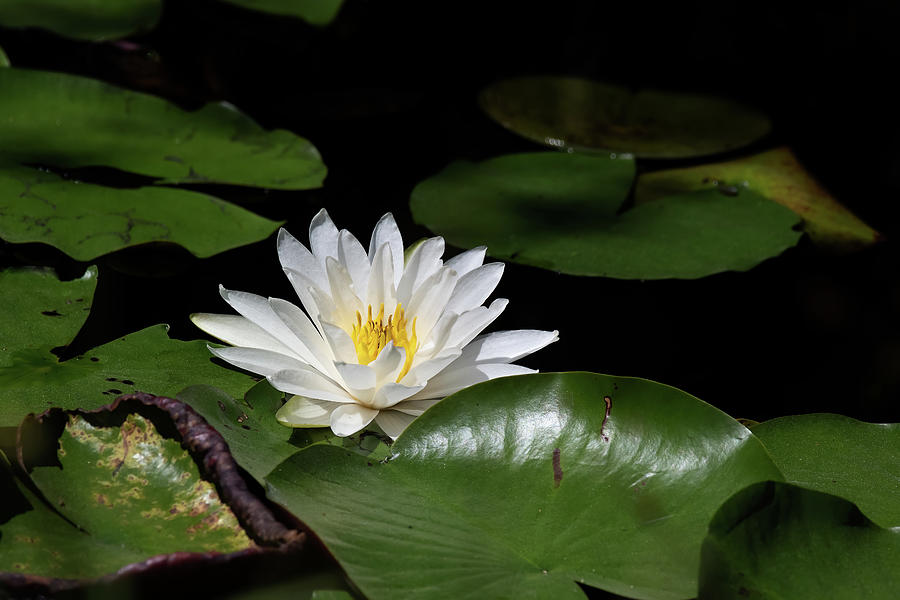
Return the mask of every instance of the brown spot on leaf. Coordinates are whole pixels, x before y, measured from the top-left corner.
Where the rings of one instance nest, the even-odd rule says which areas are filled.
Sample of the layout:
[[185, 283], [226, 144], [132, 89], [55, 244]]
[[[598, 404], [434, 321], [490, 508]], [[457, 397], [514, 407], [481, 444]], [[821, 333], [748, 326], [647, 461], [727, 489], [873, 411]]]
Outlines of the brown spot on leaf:
[[559, 448], [555, 448], [553, 452], [552, 459], [553, 472], [554, 482], [554, 487], [557, 488], [560, 486], [561, 481], [563, 477], [563, 471], [561, 467], [560, 456], [561, 452]]
[[610, 396], [604, 396], [605, 408], [605, 412], [604, 417], [601, 424], [600, 431], [600, 435], [603, 441], [609, 442], [609, 436], [604, 433], [604, 429], [610, 415], [611, 409], [611, 403], [612, 401]]

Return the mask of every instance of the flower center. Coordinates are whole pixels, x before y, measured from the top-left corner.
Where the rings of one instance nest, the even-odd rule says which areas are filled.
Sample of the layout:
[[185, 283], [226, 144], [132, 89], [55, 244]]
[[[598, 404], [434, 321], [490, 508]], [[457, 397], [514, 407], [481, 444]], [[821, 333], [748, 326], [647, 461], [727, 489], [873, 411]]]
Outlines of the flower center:
[[397, 378], [398, 383], [408, 372], [418, 347], [415, 329], [416, 319], [412, 322], [411, 335], [407, 336], [407, 320], [401, 304], [397, 305], [395, 312], [384, 321], [384, 304], [382, 303], [377, 315], [373, 320], [371, 304], [367, 308], [367, 319], [364, 323], [361, 313], [356, 311], [356, 322], [352, 328], [351, 337], [354, 343], [358, 359], [360, 364], [366, 365], [374, 361], [388, 342], [393, 342], [394, 346], [404, 348], [406, 352], [406, 359], [403, 368]]

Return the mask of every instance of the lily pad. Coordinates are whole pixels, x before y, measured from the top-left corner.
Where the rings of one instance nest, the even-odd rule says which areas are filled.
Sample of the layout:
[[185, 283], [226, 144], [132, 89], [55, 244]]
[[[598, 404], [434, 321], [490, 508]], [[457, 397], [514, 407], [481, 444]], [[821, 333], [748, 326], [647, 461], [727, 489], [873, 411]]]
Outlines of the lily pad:
[[5, 67], [10, 67], [11, 64], [7, 56], [2, 47], [0, 47], [0, 68]]
[[803, 218], [805, 232], [817, 243], [834, 246], [858, 246], [872, 244], [881, 238], [880, 234], [860, 220], [834, 198], [806, 171], [788, 148], [782, 147], [756, 155], [731, 161], [642, 174], [638, 179], [635, 191], [635, 203], [639, 204], [699, 190], [717, 189], [725, 193], [735, 194], [750, 190], [791, 209]]
[[152, 242], [176, 243], [200, 258], [265, 239], [282, 223], [260, 217], [244, 209], [207, 195], [190, 191], [159, 187], [132, 189], [117, 189], [64, 179], [52, 173], [25, 167], [0, 167], [0, 237], [11, 243], [42, 242], [58, 248], [76, 260], [87, 261], [122, 248]]
[[198, 552], [235, 552], [253, 545], [228, 507], [221, 502], [213, 485], [200, 477], [196, 464], [178, 442], [161, 437], [151, 422], [133, 413], [118, 427], [96, 427], [80, 416], [71, 416], [60, 440], [59, 458], [61, 467], [39, 467], [33, 471], [32, 478], [62, 519], [32, 496], [30, 500], [34, 510], [14, 518], [2, 528], [3, 559], [0, 570], [51, 577], [90, 578], [113, 572], [126, 564], [139, 562], [151, 556], [177, 551]]
[[254, 10], [288, 16], [298, 17], [314, 25], [320, 26], [329, 24], [337, 15], [344, 0], [224, 0], [225, 2]]
[[686, 158], [720, 153], [742, 147], [766, 135], [770, 129], [770, 122], [763, 114], [730, 100], [708, 96], [652, 90], [633, 90], [620, 86], [601, 83], [581, 78], [536, 76], [511, 78], [493, 84], [481, 92], [480, 103], [485, 112], [504, 127], [531, 140], [557, 148], [630, 153], [642, 158]]
[[900, 428], [900, 424], [873, 424], [834, 414], [808, 414], [778, 418], [752, 426], [752, 431], [764, 444], [787, 481], [796, 485], [839, 496], [855, 503], [866, 516], [883, 527], [900, 527]]
[[50, 272], [37, 270], [0, 271], [0, 330], [11, 333], [0, 342], [0, 427], [15, 426], [29, 412], [42, 412], [51, 407], [93, 409], [107, 404], [118, 395], [140, 389], [162, 395], [172, 395], [191, 384], [211, 383], [239, 397], [254, 383], [250, 377], [242, 373], [223, 368], [211, 361], [206, 341], [185, 342], [171, 339], [167, 336], [168, 325], [155, 325], [95, 348], [82, 356], [60, 362], [50, 349], [70, 342], [87, 317], [96, 278], [96, 270], [92, 267], [83, 279], [62, 284]]
[[864, 516], [855, 505], [838, 497], [781, 483], [766, 482], [754, 485], [740, 492], [723, 506], [711, 523], [709, 534], [703, 544], [699, 599], [704, 600], [780, 600], [788, 598], [827, 598], [835, 600], [883, 599], [896, 598], [900, 589], [900, 571], [897, 566], [900, 555], [900, 532], [880, 528]]
[[750, 191], [733, 196], [710, 190], [672, 196], [663, 201], [644, 204], [618, 214], [633, 181], [635, 163], [629, 159], [558, 153], [532, 153], [501, 156], [480, 163], [458, 162], [414, 188], [410, 202], [414, 219], [461, 248], [485, 244], [493, 257], [570, 274], [613, 277], [622, 279], [697, 278], [728, 270], [744, 271], [796, 244], [801, 234], [793, 229], [800, 220], [794, 213]]
[[114, 39], [152, 29], [160, 19], [162, 4], [159, 0], [54, 0], [4, 0], [0, 5], [0, 25], [7, 27], [39, 27], [67, 37], [95, 41]]
[[700, 549], [710, 518], [725, 499], [752, 482], [781, 477], [760, 443], [745, 428], [720, 411], [676, 389], [645, 380], [581, 373], [529, 375], [496, 379], [465, 389], [427, 410], [395, 442], [388, 460], [376, 462], [333, 446], [314, 445], [289, 458], [267, 477], [269, 495], [310, 526], [368, 598], [585, 597], [577, 582], [634, 598], [690, 598], [696, 596]]
[[23, 163], [71, 167], [106, 166], [158, 178], [158, 183], [221, 183], [284, 189], [306, 189], [320, 187], [325, 175], [325, 168], [316, 149], [306, 140], [284, 130], [267, 131], [228, 104], [211, 104], [193, 112], [185, 111], [160, 98], [119, 88], [96, 80], [67, 74], [10, 68], [0, 70], [0, 115], [0, 138], [5, 140], [1, 156]]

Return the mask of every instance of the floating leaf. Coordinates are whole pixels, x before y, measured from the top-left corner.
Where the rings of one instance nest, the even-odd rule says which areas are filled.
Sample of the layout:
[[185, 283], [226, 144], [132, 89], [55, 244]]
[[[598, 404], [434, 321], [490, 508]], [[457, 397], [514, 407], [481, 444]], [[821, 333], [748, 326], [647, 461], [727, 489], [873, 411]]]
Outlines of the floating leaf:
[[333, 446], [314, 445], [289, 458], [267, 477], [269, 495], [310, 526], [368, 598], [454, 598], [527, 597], [584, 598], [575, 581], [634, 598], [688, 598], [696, 596], [700, 545], [712, 515], [725, 499], [752, 482], [781, 477], [760, 443], [743, 427], [716, 409], [676, 389], [645, 380], [580, 373], [531, 375], [496, 379], [463, 390], [426, 411], [395, 441], [390, 459], [379, 463]]
[[458, 162], [415, 187], [410, 203], [414, 219], [461, 248], [485, 244], [493, 257], [571, 274], [603, 276], [627, 279], [696, 278], [728, 270], [746, 270], [796, 244], [801, 234], [792, 228], [800, 221], [794, 213], [749, 191], [733, 197], [711, 190], [669, 197], [664, 201], [648, 203], [617, 214], [633, 182], [634, 162], [628, 159], [557, 153], [535, 153], [500, 156], [480, 163]]
[[161, 437], [152, 424], [141, 416], [131, 414], [120, 427], [96, 427], [80, 416], [71, 416], [60, 440], [59, 458], [61, 467], [38, 467], [32, 474], [32, 478], [54, 508], [71, 522], [66, 522], [34, 498], [29, 499], [35, 509], [15, 518], [2, 527], [2, 570], [52, 577], [90, 578], [113, 572], [126, 564], [139, 562], [151, 556], [177, 551], [200, 552], [235, 552], [253, 545], [229, 509], [220, 500], [214, 486], [200, 477], [196, 464], [178, 442]]
[[225, 2], [254, 10], [301, 18], [314, 25], [327, 25], [335, 18], [344, 0], [224, 0]]
[[198, 257], [204, 257], [264, 239], [276, 230], [280, 223], [260, 217], [244, 209], [207, 195], [190, 191], [159, 187], [132, 189], [117, 189], [63, 179], [51, 173], [25, 167], [0, 167], [0, 237], [11, 243], [42, 242], [58, 248], [77, 260], [87, 261], [122, 248], [152, 242], [168, 242], [180, 245]]
[[0, 70], [0, 115], [0, 136], [4, 141], [1, 155], [23, 163], [52, 165], [62, 167], [107, 166], [163, 179], [158, 183], [223, 183], [286, 189], [305, 189], [319, 187], [325, 175], [325, 168], [316, 149], [306, 140], [284, 130], [267, 131], [229, 105], [211, 104], [193, 112], [187, 112], [160, 98], [119, 88], [96, 80], [66, 74], [11, 68]]
[[529, 139], [558, 148], [584, 149], [631, 153], [641, 158], [684, 158], [720, 153], [744, 146], [766, 135], [770, 128], [769, 120], [757, 111], [728, 100], [707, 96], [649, 90], [633, 91], [623, 87], [570, 77], [519, 77], [498, 82], [483, 90], [480, 97], [481, 106], [490, 116], [506, 128]]
[[797, 485], [839, 496], [853, 502], [872, 520], [883, 527], [900, 527], [900, 428], [900, 424], [872, 424], [835, 414], [808, 414], [778, 418], [753, 426], [752, 431], [765, 445], [787, 481]]
[[7, 56], [2, 47], [0, 47], [0, 68], [5, 67], [10, 67], [11, 64]]
[[699, 190], [718, 189], [724, 193], [736, 194], [751, 190], [791, 209], [803, 218], [805, 230], [815, 242], [828, 245], [867, 245], [879, 240], [881, 235], [860, 220], [830, 195], [802, 166], [788, 148], [783, 147], [737, 160], [648, 173], [639, 176], [635, 191], [635, 202], [639, 204]]
[[0, 4], [0, 25], [7, 27], [39, 27], [67, 37], [96, 41], [120, 38], [135, 33], [152, 29], [159, 20], [163, 3], [159, 0], [3, 0]]
[[835, 600], [883, 599], [896, 598], [900, 590], [900, 571], [896, 568], [900, 557], [900, 532], [882, 529], [861, 514], [857, 507], [844, 499], [782, 483], [767, 482], [751, 486], [730, 499], [715, 516], [703, 545], [699, 599], [704, 600], [780, 600], [790, 598], [827, 598]]
[[0, 272], [0, 327], [5, 337], [0, 344], [0, 427], [17, 425], [27, 413], [43, 411], [51, 407], [92, 409], [108, 404], [115, 396], [138, 389], [164, 395], [174, 395], [189, 384], [211, 383], [239, 397], [253, 384], [248, 375], [223, 368], [212, 361], [205, 341], [184, 342], [168, 338], [166, 325], [155, 325], [93, 349], [84, 355], [61, 362], [49, 350], [70, 342], [87, 317], [96, 280], [96, 270], [92, 267], [83, 279], [61, 284], [50, 272], [37, 270], [16, 270]]

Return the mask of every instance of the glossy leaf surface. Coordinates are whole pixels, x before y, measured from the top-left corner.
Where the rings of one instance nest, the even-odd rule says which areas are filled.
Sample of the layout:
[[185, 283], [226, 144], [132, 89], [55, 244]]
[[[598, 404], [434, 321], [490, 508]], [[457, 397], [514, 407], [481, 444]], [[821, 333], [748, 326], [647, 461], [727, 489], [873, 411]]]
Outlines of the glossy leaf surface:
[[159, 19], [162, 8], [162, 0], [3, 0], [0, 4], [0, 25], [7, 27], [36, 27], [49, 30], [60, 35], [78, 39], [97, 41], [119, 38], [153, 28]]
[[316, 149], [306, 140], [284, 130], [267, 131], [229, 105], [210, 104], [194, 112], [187, 112], [160, 98], [126, 90], [95, 80], [66, 74], [11, 68], [0, 70], [0, 115], [0, 138], [5, 140], [2, 155], [22, 163], [51, 165], [61, 167], [107, 166], [162, 179], [159, 183], [223, 183], [283, 189], [305, 189], [319, 187], [325, 175], [325, 168]]
[[479, 163], [456, 163], [414, 188], [410, 203], [414, 219], [461, 248], [485, 244], [493, 257], [571, 274], [602, 276], [627, 279], [696, 278], [728, 270], [744, 271], [796, 244], [800, 234], [792, 228], [800, 221], [794, 213], [749, 191], [733, 197], [711, 190], [673, 196], [661, 201], [638, 206], [617, 215], [634, 179], [634, 162], [628, 159], [557, 153], [505, 155]]
[[836, 246], [868, 245], [880, 239], [880, 234], [863, 222], [842, 205], [807, 172], [788, 148], [782, 147], [749, 157], [731, 161], [649, 173], [639, 176], [635, 190], [635, 202], [639, 204], [689, 192], [712, 189], [735, 194], [748, 189], [793, 210], [804, 219], [804, 230], [817, 243]]
[[791, 598], [827, 598], [835, 600], [881, 599], [894, 598], [900, 593], [900, 571], [897, 566], [900, 555], [900, 532], [880, 528], [864, 516], [855, 505], [841, 498], [781, 483], [768, 482], [754, 485], [740, 492], [726, 503], [711, 522], [709, 534], [703, 545], [699, 600], [779, 600]]
[[76, 260], [87, 261], [122, 248], [152, 242], [166, 242], [180, 245], [198, 257], [204, 257], [264, 239], [276, 230], [280, 223], [260, 217], [242, 208], [205, 194], [162, 187], [148, 187], [136, 189], [118, 189], [67, 180], [48, 172], [25, 167], [0, 167], [0, 198], [4, 199], [0, 217], [0, 238], [12, 243], [43, 242], [58, 248]]
[[834, 414], [809, 414], [777, 418], [752, 426], [752, 431], [764, 444], [787, 481], [800, 486], [839, 496], [856, 504], [865, 515], [883, 527], [900, 527], [900, 424], [873, 424]]
[[722, 98], [652, 90], [632, 91], [624, 87], [571, 77], [519, 77], [498, 82], [483, 90], [480, 97], [481, 106], [492, 118], [508, 129], [529, 139], [552, 147], [629, 153], [646, 158], [684, 158], [720, 153], [744, 146], [768, 133], [770, 126], [768, 119], [757, 111]]
[[468, 388], [432, 407], [397, 439], [387, 462], [375, 462], [335, 447], [314, 445], [288, 459], [267, 477], [270, 497], [288, 508], [315, 531], [358, 586], [369, 598], [445, 598], [532, 597], [583, 598], [576, 581], [635, 598], [689, 598], [695, 596], [700, 545], [710, 518], [724, 500], [751, 482], [780, 477], [761, 445], [745, 428], [714, 408], [678, 390], [645, 380], [580, 373], [504, 377]]

